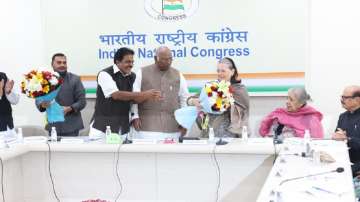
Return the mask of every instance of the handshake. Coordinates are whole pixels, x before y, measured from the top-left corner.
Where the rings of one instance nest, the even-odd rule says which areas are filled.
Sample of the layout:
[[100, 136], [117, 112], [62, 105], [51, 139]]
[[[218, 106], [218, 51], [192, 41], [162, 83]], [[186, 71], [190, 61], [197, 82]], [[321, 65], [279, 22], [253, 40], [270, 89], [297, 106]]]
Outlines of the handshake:
[[148, 100], [153, 100], [157, 101], [165, 99], [164, 98], [160, 90], [151, 89], [146, 91], [138, 92], [119, 91], [117, 91], [111, 94], [111, 96], [114, 100], [133, 101], [136, 103], [141, 103]]

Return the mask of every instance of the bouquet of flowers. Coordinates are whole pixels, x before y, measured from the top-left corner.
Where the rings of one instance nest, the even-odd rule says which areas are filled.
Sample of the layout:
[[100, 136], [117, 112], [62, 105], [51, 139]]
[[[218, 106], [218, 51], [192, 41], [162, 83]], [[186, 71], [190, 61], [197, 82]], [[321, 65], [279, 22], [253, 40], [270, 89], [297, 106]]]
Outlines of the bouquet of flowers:
[[231, 90], [230, 86], [230, 82], [220, 81], [213, 81], [205, 84], [205, 86], [201, 92], [200, 97], [200, 101], [202, 106], [204, 110], [204, 112], [215, 114], [220, 114], [226, 111], [234, 101]]
[[[195, 121], [198, 115], [201, 117], [208, 118], [208, 117], [203, 115], [207, 113], [214, 114], [221, 114], [227, 110], [234, 103], [234, 99], [232, 93], [231, 86], [230, 82], [222, 81], [212, 81], [205, 84], [201, 91], [199, 98], [202, 109], [199, 113], [195, 106], [186, 107], [179, 109], [175, 111], [175, 118], [180, 125], [188, 129], [190, 129], [192, 125]], [[202, 127], [207, 127], [206, 120], [203, 120]]]
[[54, 100], [57, 95], [63, 82], [63, 79], [59, 77], [56, 73], [54, 73], [47, 71], [41, 71], [33, 70], [28, 73], [24, 75], [24, 78], [21, 83], [21, 90], [23, 94], [30, 98], [35, 98], [37, 103], [46, 102], [50, 102], [50, 106], [46, 108], [47, 115], [47, 119], [49, 123], [60, 122], [64, 122], [64, 115], [63, 108]]

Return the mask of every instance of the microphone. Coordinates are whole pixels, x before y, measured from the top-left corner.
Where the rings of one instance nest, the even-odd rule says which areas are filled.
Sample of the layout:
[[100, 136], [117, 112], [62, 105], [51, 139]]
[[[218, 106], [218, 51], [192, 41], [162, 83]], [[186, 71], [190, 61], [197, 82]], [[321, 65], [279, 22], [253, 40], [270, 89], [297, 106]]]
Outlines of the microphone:
[[277, 158], [276, 145], [278, 144], [282, 144], [283, 142], [283, 138], [281, 134], [284, 127], [284, 125], [279, 123], [279, 124], [274, 130], [273, 142], [274, 150], [274, 157], [273, 164], [274, 164]]
[[297, 177], [293, 178], [286, 179], [280, 182], [279, 186], [280, 186], [285, 183], [291, 181], [300, 179], [314, 176], [322, 175], [335, 172], [340, 173], [344, 172], [344, 168], [343, 167], [339, 167], [334, 170], [325, 172], [324, 172], [313, 174], [308, 175], [304, 176]]
[[128, 136], [126, 135], [125, 139], [122, 144], [132, 144], [132, 140], [128, 139]]
[[283, 137], [281, 136], [283, 128], [284, 128], [284, 125], [279, 123], [279, 124], [274, 130], [274, 134], [273, 143], [276, 144], [282, 144], [283, 142]]

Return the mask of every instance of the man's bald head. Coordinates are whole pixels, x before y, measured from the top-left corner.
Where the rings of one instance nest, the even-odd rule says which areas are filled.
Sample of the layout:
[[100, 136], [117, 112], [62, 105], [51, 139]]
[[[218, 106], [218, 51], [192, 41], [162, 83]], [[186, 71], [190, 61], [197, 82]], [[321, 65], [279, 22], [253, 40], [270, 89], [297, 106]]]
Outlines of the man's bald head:
[[155, 53], [156, 54], [154, 60], [155, 58], [155, 63], [160, 70], [163, 71], [164, 71], [170, 68], [172, 61], [172, 54], [171, 50], [167, 47], [166, 46], [162, 46], [158, 48], [157, 49]]
[[341, 97], [341, 103], [343, 107], [347, 110], [352, 112], [360, 108], [360, 86], [356, 85], [346, 86]]
[[360, 92], [360, 86], [356, 85], [350, 85], [352, 86], [348, 86], [344, 88], [344, 93], [345, 91], [350, 93], [353, 94], [357, 92]]

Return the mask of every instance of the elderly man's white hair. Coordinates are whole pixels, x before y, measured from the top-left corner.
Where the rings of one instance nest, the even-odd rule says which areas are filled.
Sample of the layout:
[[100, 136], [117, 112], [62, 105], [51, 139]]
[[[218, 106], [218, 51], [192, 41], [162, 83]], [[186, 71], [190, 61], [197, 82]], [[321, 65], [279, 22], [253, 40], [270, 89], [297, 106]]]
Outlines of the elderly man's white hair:
[[305, 88], [301, 87], [293, 87], [288, 90], [288, 93], [294, 93], [295, 96], [299, 103], [304, 104], [306, 104], [308, 100], [312, 100], [311, 99], [310, 95], [306, 92]]
[[166, 46], [161, 46], [157, 48], [155, 52], [155, 57], [157, 57], [159, 53], [163, 51], [167, 51], [171, 52], [171, 50]]

